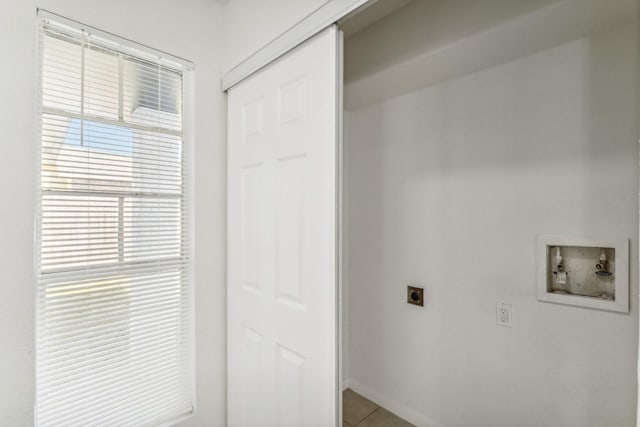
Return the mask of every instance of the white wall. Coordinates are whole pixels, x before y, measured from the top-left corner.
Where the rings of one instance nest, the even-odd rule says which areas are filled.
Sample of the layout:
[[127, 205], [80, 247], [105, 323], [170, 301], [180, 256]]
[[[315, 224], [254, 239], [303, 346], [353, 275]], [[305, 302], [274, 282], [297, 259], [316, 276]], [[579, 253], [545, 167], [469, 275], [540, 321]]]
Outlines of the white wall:
[[225, 103], [220, 88], [222, 45], [221, 7], [217, 3], [206, 0], [179, 2], [168, 0], [107, 1], [91, 0], [28, 0], [18, 1], [2, 0], [0, 19], [2, 62], [0, 73], [2, 100], [0, 108], [3, 154], [0, 158], [0, 197], [1, 241], [0, 248], [3, 276], [0, 288], [0, 425], [28, 426], [33, 424], [32, 406], [34, 399], [34, 312], [35, 290], [33, 242], [36, 165], [36, 8], [40, 7], [136, 41], [192, 60], [196, 63], [195, 90], [195, 187], [197, 320], [197, 416], [183, 424], [195, 426], [225, 426], [225, 356], [226, 313], [225, 308], [226, 222], [226, 174]]
[[[626, 25], [430, 86], [350, 113], [347, 121], [346, 152], [349, 319], [349, 372], [352, 387], [418, 424], [450, 427], [635, 426], [638, 295], [638, 33], [635, 25]], [[631, 313], [623, 314], [538, 302], [535, 295], [535, 238], [538, 233], [631, 238]], [[513, 305], [514, 328], [497, 327], [495, 309], [498, 301]], [[425, 285], [425, 308], [418, 308], [405, 303], [407, 284]]]

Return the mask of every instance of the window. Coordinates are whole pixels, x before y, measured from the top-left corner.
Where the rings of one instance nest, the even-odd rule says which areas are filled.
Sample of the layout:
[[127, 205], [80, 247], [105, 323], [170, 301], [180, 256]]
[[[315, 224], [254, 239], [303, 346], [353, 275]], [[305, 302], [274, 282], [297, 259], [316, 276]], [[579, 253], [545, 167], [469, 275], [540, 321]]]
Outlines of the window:
[[37, 248], [38, 290], [37, 294], [36, 419], [41, 426], [134, 425], [157, 425], [185, 416], [193, 411], [193, 358], [191, 258], [190, 253], [189, 146], [184, 137], [183, 88], [191, 69], [189, 63], [44, 12], [40, 12], [41, 96], [40, 180]]

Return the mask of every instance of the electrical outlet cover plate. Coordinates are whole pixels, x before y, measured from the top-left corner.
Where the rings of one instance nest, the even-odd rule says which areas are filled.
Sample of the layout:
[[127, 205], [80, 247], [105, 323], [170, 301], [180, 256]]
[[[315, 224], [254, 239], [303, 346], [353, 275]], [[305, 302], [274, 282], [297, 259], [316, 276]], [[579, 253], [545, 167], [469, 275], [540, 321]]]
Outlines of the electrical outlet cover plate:
[[496, 319], [497, 325], [507, 327], [512, 327], [512, 308], [511, 304], [500, 303], [496, 305]]

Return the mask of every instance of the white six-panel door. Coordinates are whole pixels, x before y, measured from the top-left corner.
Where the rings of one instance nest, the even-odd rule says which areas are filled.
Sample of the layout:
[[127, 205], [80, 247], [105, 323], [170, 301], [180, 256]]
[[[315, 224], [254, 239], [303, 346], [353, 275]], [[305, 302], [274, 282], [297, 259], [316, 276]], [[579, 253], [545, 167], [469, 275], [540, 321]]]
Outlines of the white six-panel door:
[[229, 427], [316, 426], [323, 427], [334, 426], [337, 420], [338, 382], [337, 196], [338, 92], [340, 81], [338, 56], [340, 52], [338, 32], [334, 25], [229, 90], [228, 167], [228, 423]]

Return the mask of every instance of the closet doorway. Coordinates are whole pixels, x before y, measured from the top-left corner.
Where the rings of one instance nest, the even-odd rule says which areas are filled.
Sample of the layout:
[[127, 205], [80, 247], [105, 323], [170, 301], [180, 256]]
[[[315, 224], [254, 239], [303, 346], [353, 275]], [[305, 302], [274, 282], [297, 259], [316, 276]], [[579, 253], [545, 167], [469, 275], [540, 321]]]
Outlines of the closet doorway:
[[[229, 107], [229, 425], [374, 425], [373, 406], [418, 426], [572, 426], [635, 425], [638, 330], [638, 75], [638, 0], [480, 0], [378, 1], [338, 21], [344, 33], [344, 56], [336, 29], [322, 62], [300, 61], [325, 76], [326, 112], [311, 115], [325, 124], [320, 131], [301, 131], [284, 143], [294, 151], [251, 150], [252, 138], [296, 124], [297, 111], [311, 112], [316, 98], [304, 96], [298, 73], [266, 78], [275, 96], [236, 92], [252, 85], [250, 78], [231, 88]], [[630, 313], [618, 313], [539, 301], [536, 294], [536, 236], [545, 234], [630, 240]], [[299, 286], [316, 261], [328, 267], [313, 278], [328, 300], [318, 334], [285, 311], [302, 308]], [[325, 381], [306, 381], [307, 353], [298, 349], [294, 332], [303, 340], [324, 343]], [[295, 144], [319, 138], [329, 145], [317, 167], [287, 169], [282, 160], [302, 155]], [[365, 398], [364, 418], [341, 417], [341, 391]], [[409, 285], [423, 290], [423, 305], [410, 304]], [[319, 194], [308, 188], [310, 176], [325, 177]], [[320, 228], [302, 219], [300, 212], [316, 213]], [[318, 232], [316, 249], [302, 250], [312, 232]], [[251, 173], [262, 166], [274, 165], [266, 178]], [[329, 414], [332, 421], [317, 423], [318, 414]], [[508, 322], [501, 321], [499, 309], [508, 310]], [[344, 85], [340, 80], [340, 62], [344, 61]], [[323, 257], [307, 256], [320, 249]]]
[[[363, 26], [356, 15], [352, 27], [347, 19], [341, 27], [345, 34], [344, 76], [343, 261], [343, 379], [347, 388], [418, 426], [560, 426], [567, 427], [632, 426], [636, 424], [638, 296], [638, 135], [639, 45], [637, 0], [478, 0], [418, 0]], [[576, 238], [623, 239], [630, 242], [630, 305], [628, 314], [540, 301], [537, 295], [537, 238], [545, 234]], [[571, 298], [600, 300], [613, 297], [606, 279], [592, 294], [583, 282], [576, 280], [556, 287]], [[408, 304], [408, 285], [424, 289], [424, 306]], [[584, 265], [596, 278], [597, 255]], [[500, 308], [511, 312], [506, 326], [501, 324]]]

